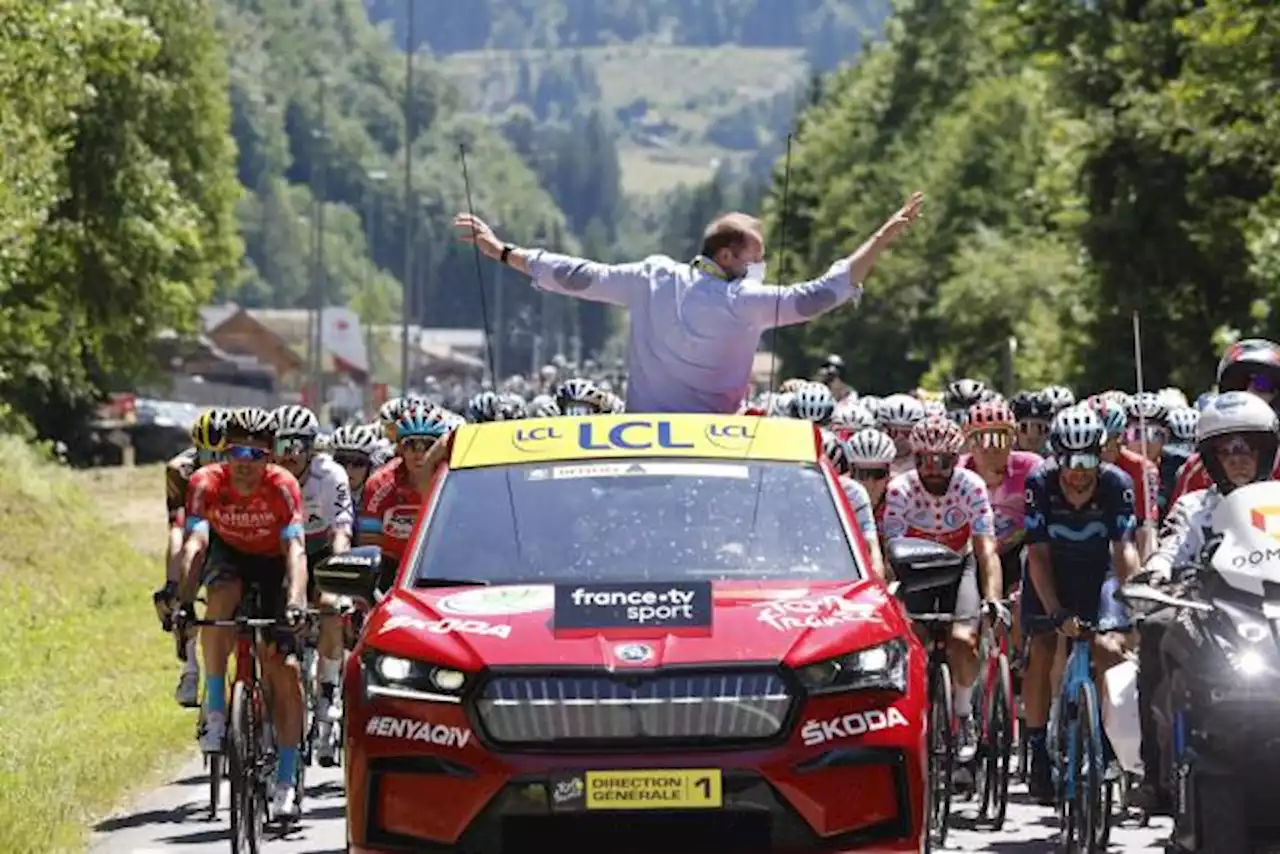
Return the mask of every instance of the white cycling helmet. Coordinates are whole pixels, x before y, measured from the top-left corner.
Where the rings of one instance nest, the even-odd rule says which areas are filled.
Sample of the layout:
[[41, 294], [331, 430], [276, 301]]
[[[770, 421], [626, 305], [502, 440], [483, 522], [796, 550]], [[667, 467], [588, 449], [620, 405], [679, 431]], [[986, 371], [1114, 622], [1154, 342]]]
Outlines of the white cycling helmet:
[[809, 421], [822, 425], [829, 421], [836, 407], [836, 402], [828, 387], [819, 383], [806, 383], [795, 392], [791, 400], [790, 413], [792, 417]]
[[296, 405], [286, 405], [278, 408], [272, 412], [272, 424], [274, 433], [279, 437], [290, 437], [315, 438], [319, 432], [319, 421], [315, 413], [307, 407]]
[[897, 456], [896, 446], [892, 438], [882, 431], [873, 428], [861, 429], [849, 437], [847, 441], [851, 462], [856, 466], [886, 466], [892, 463]]
[[1076, 404], [1076, 397], [1070, 389], [1061, 385], [1051, 385], [1041, 391], [1041, 396], [1049, 406], [1051, 413], [1056, 414]]
[[1197, 428], [1200, 416], [1200, 411], [1190, 406], [1185, 406], [1170, 409], [1167, 419], [1172, 442], [1176, 444], [1191, 445], [1196, 441]]
[[528, 413], [530, 418], [549, 417], [559, 416], [560, 412], [552, 396], [547, 394], [538, 394], [530, 402], [528, 406]]
[[365, 425], [343, 426], [335, 431], [331, 438], [331, 446], [333, 451], [339, 453], [356, 453], [366, 455], [371, 459], [381, 446], [382, 435], [379, 428], [371, 428]]
[[1064, 456], [1079, 454], [1098, 454], [1107, 436], [1105, 424], [1090, 406], [1072, 406], [1059, 412], [1051, 423], [1050, 432], [1050, 444], [1055, 453]]
[[887, 427], [908, 428], [925, 419], [926, 411], [921, 401], [911, 395], [903, 394], [893, 394], [883, 399], [876, 411], [877, 427]]
[[830, 427], [848, 430], [857, 430], [874, 427], [875, 423], [875, 416], [869, 409], [857, 403], [851, 403], [838, 405], [830, 418]]
[[1158, 398], [1171, 410], [1189, 406], [1190, 402], [1184, 393], [1179, 389], [1175, 387], [1165, 387], [1157, 392]]

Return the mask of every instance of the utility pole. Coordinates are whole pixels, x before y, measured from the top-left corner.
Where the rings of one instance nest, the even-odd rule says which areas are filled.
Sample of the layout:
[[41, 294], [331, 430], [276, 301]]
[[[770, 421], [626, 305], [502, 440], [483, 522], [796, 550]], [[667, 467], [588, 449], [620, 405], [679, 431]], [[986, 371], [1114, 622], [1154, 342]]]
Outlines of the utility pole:
[[404, 144], [404, 254], [402, 286], [401, 363], [401, 396], [408, 394], [410, 375], [409, 342], [409, 326], [411, 306], [411, 291], [414, 273], [413, 266], [414, 257], [415, 207], [413, 200], [412, 145], [414, 140], [413, 113], [414, 58], [416, 50], [416, 27], [415, 0], [404, 0], [407, 4], [408, 36], [406, 47], [406, 82], [404, 96], [405, 139]]
[[327, 79], [322, 77], [320, 81], [319, 100], [320, 122], [319, 141], [319, 156], [316, 166], [319, 177], [319, 191], [316, 222], [317, 238], [317, 279], [314, 299], [315, 321], [315, 340], [313, 372], [313, 387], [316, 398], [314, 408], [317, 413], [322, 411], [326, 403], [325, 387], [324, 320], [323, 313], [327, 299], [327, 272], [325, 256], [326, 229], [325, 224], [325, 202], [327, 174]]

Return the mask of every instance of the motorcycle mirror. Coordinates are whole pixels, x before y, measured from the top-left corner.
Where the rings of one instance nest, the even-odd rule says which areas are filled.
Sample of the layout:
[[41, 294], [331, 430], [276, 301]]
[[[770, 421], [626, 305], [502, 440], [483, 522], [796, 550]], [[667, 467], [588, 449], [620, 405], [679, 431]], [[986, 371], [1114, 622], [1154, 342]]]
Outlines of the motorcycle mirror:
[[1115, 594], [1116, 599], [1127, 604], [1138, 602], [1146, 602], [1168, 607], [1183, 608], [1207, 613], [1215, 610], [1214, 606], [1206, 603], [1175, 597], [1146, 584], [1126, 584], [1118, 589]]

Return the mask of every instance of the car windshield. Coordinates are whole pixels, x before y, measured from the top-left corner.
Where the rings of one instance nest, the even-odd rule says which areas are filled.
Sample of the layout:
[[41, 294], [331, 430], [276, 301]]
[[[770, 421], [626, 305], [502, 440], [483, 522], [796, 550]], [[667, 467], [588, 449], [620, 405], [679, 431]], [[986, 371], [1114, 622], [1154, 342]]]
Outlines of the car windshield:
[[496, 583], [585, 580], [854, 579], [861, 575], [824, 474], [816, 466], [787, 463], [677, 461], [668, 459], [493, 467], [450, 471], [415, 562], [415, 584], [439, 578]]

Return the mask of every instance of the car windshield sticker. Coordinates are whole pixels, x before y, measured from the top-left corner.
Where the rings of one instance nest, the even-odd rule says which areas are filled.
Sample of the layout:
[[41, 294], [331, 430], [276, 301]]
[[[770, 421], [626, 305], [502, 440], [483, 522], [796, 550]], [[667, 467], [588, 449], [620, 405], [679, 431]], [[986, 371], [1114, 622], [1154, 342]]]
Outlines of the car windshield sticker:
[[746, 480], [750, 475], [750, 468], [744, 465], [689, 462], [663, 462], [647, 461], [643, 463], [602, 463], [556, 466], [551, 469], [531, 469], [526, 474], [526, 480], [534, 482], [552, 480], [646, 476], [713, 477]]
[[636, 582], [556, 586], [555, 591], [554, 625], [556, 630], [642, 628], [710, 628], [712, 618], [712, 582]]
[[462, 616], [498, 616], [523, 614], [551, 610], [555, 603], [554, 588], [548, 585], [511, 585], [479, 588], [445, 596], [436, 603], [436, 608], [445, 613]]

